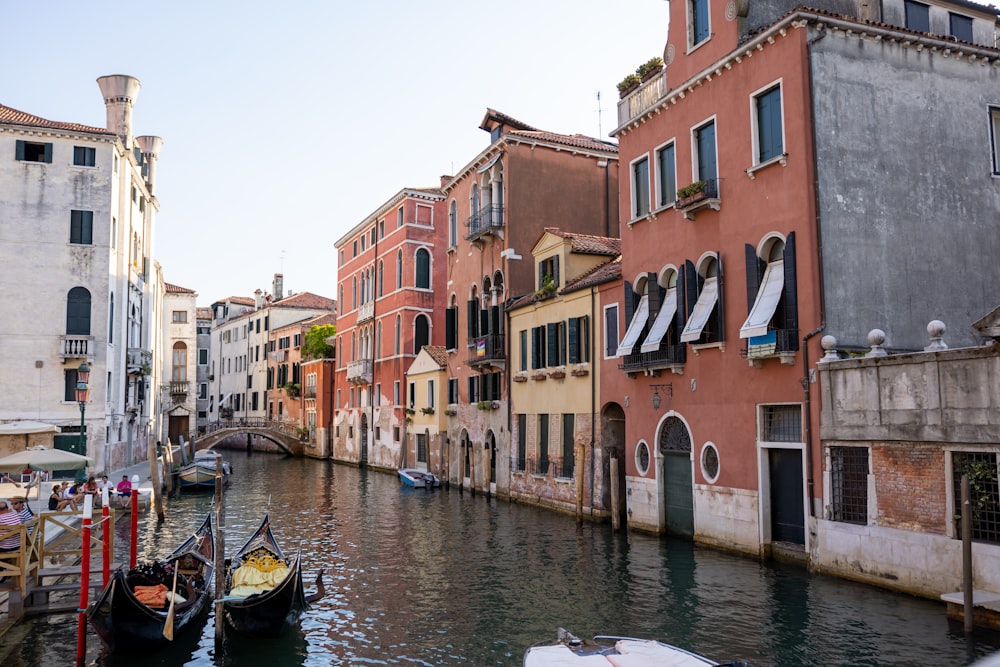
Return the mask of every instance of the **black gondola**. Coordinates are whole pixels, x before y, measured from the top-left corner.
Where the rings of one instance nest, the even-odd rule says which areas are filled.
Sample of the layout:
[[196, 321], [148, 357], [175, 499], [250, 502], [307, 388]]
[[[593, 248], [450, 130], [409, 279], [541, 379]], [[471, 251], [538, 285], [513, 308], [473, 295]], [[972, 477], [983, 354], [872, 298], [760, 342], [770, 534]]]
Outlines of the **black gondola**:
[[270, 529], [268, 515], [265, 515], [260, 526], [231, 560], [227, 570], [225, 595], [223, 599], [223, 614], [228, 627], [244, 635], [276, 637], [297, 623], [299, 616], [308, 605], [303, 588], [300, 558], [298, 554], [289, 559], [285, 557]]
[[[120, 567], [87, 613], [89, 621], [110, 652], [117, 653], [151, 649], [172, 640], [174, 635], [200, 625], [209, 606], [214, 572], [215, 545], [210, 515], [196, 532], [162, 561], [141, 564], [129, 570]], [[177, 594], [171, 606], [170, 599], [174, 590]]]

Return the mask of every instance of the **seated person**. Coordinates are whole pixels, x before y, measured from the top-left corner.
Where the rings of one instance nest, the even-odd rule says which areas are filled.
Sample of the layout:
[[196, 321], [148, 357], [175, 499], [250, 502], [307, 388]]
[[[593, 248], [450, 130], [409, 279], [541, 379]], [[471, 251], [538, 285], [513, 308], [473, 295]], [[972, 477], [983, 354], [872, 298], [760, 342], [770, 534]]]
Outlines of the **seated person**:
[[128, 507], [131, 497], [132, 486], [128, 476], [123, 474], [122, 479], [118, 484], [116, 489], [119, 499], [119, 505], [122, 507]]
[[90, 495], [93, 499], [93, 506], [96, 507], [100, 505], [100, 498], [98, 486], [94, 476], [90, 476], [84, 484], [82, 490], [85, 495]]
[[50, 511], [62, 511], [68, 507], [73, 511], [77, 511], [76, 500], [72, 497], [64, 497], [61, 483], [53, 486], [52, 491], [48, 501], [48, 507]]

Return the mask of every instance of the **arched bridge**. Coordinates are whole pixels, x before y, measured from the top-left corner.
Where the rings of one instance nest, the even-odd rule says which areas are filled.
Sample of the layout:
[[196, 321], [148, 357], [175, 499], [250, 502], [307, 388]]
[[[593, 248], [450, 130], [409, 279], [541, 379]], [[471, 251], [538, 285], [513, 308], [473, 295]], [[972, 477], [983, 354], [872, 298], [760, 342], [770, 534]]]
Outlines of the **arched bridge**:
[[304, 456], [304, 446], [298, 434], [298, 427], [292, 424], [261, 418], [245, 418], [218, 421], [207, 425], [204, 432], [193, 435], [195, 450], [208, 449], [228, 438], [241, 434], [258, 436], [273, 443], [279, 448], [290, 455], [297, 456]]

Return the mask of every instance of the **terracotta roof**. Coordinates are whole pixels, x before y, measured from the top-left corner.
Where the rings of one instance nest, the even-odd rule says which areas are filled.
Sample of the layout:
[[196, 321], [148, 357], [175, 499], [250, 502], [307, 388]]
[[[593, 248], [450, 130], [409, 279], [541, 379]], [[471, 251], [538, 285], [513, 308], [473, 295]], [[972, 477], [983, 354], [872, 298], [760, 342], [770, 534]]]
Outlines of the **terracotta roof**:
[[537, 129], [525, 123], [503, 113], [487, 107], [486, 113], [480, 125], [480, 129], [487, 130], [489, 121], [493, 120], [516, 129], [530, 131], [537, 131]]
[[195, 294], [195, 290], [190, 289], [164, 282], [165, 293], [178, 293]]
[[230, 304], [243, 305], [254, 306], [255, 302], [253, 298], [248, 297], [236, 296], [231, 296], [218, 300], [218, 302], [229, 302]]
[[316, 326], [329, 324], [334, 325], [336, 324], [336, 313], [324, 313], [324, 314], [307, 319], [303, 321], [303, 324], [310, 326]]
[[0, 122], [12, 124], [68, 131], [95, 133], [114, 136], [114, 132], [104, 128], [93, 127], [75, 123], [52, 121], [0, 104]]
[[196, 307], [196, 319], [213, 319], [213, 314], [211, 308], [207, 307]]
[[446, 348], [443, 346], [436, 346], [426, 345], [422, 347], [428, 354], [439, 366], [444, 367], [448, 364], [448, 358]]
[[533, 141], [543, 141], [583, 149], [618, 152], [618, 147], [615, 143], [604, 141], [581, 134], [566, 135], [547, 131], [526, 131], [517, 130], [507, 133], [506, 138], [517, 137]]
[[335, 301], [329, 298], [320, 296], [309, 292], [300, 292], [276, 301], [271, 301], [271, 306], [277, 306], [299, 308], [320, 308], [332, 311], [335, 305]]
[[586, 288], [620, 279], [622, 275], [621, 264], [621, 257], [620, 255], [615, 258], [599, 265], [588, 272], [568, 282], [559, 293], [566, 293]]
[[619, 238], [607, 237], [569, 232], [564, 232], [559, 228], [547, 227], [544, 231], [571, 241], [571, 252], [585, 254], [597, 255], [616, 256], [621, 253], [621, 243]]

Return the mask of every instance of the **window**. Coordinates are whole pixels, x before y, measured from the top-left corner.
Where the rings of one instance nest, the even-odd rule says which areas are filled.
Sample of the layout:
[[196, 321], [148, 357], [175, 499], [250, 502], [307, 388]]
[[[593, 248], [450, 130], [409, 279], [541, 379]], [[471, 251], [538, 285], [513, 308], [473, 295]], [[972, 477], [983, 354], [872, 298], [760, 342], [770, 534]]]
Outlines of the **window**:
[[15, 153], [15, 159], [19, 161], [52, 163], [52, 143], [45, 143], [16, 140]]
[[961, 41], [973, 43], [973, 25], [972, 18], [954, 13], [949, 13], [949, 23], [950, 35]]
[[393, 405], [401, 405], [400, 395], [400, 391], [401, 387], [399, 380], [393, 382]]
[[91, 335], [91, 293], [84, 287], [74, 287], [68, 292], [67, 299], [66, 322], [66, 335]]
[[615, 304], [604, 307], [604, 328], [605, 350], [605, 358], [609, 358], [618, 356], [618, 306]]
[[528, 333], [526, 329], [519, 332], [519, 351], [520, 363], [519, 370], [523, 372], [527, 371], [528, 353], [528, 339], [527, 337]]
[[352, 246], [352, 257], [357, 257], [358, 253], [358, 240], [354, 240]]
[[540, 369], [546, 367], [546, 352], [545, 339], [546, 331], [545, 327], [540, 326], [532, 328], [532, 369]]
[[445, 324], [446, 330], [446, 350], [457, 350], [458, 338], [458, 310], [457, 306], [451, 306], [446, 309], [446, 320]]
[[449, 210], [449, 246], [453, 247], [457, 246], [457, 202], [452, 199]]
[[912, 30], [922, 32], [929, 32], [929, 6], [926, 4], [909, 0], [904, 0], [905, 16], [905, 27]]
[[398, 356], [401, 351], [401, 318], [398, 314], [395, 320], [394, 343], [394, 354]]
[[649, 185], [649, 164], [648, 157], [644, 156], [632, 163], [632, 199], [633, 205], [632, 209], [633, 219], [640, 218], [647, 215], [650, 210]]
[[545, 290], [549, 284], [553, 290], [559, 286], [559, 256], [555, 255], [539, 262], [538, 281], [538, 290]]
[[766, 405], [761, 407], [760, 440], [766, 442], [789, 442], [798, 443], [802, 442], [801, 406], [797, 405]]
[[427, 433], [416, 433], [416, 458], [417, 462], [426, 464], [427, 460]]
[[517, 415], [517, 427], [518, 431], [517, 438], [517, 471], [523, 471], [526, 469], [527, 439], [527, 434], [526, 415], [522, 413]]
[[467, 386], [469, 397], [469, 403], [476, 403], [480, 400], [479, 391], [479, 384], [477, 376], [471, 376], [467, 378], [468, 382], [468, 386]]
[[710, 35], [709, 16], [709, 7], [708, 0], [689, 0], [688, 8], [689, 16], [689, 45], [694, 46], [708, 39]]
[[418, 354], [424, 345], [429, 345], [429, 320], [425, 315], [421, 314], [415, 318], [414, 327], [414, 354]]
[[658, 188], [657, 203], [658, 207], [665, 207], [675, 202], [677, 189], [676, 178], [675, 148], [673, 142], [657, 151], [657, 184]]
[[[721, 263], [716, 256], [709, 256], [702, 263], [701, 267], [696, 271], [693, 264], [689, 261], [685, 263], [685, 285], [688, 292], [688, 303], [696, 301], [680, 337], [680, 342], [703, 343], [714, 343], [724, 341], [724, 332], [722, 326], [722, 310], [719, 296], [722, 292], [722, 270]], [[696, 294], [696, 300], [692, 298]]]
[[694, 142], [695, 170], [697, 180], [705, 182], [714, 181], [717, 177], [716, 146], [716, 130], [714, 120], [695, 129], [693, 133]]
[[434, 409], [435, 405], [435, 384], [434, 380], [427, 380], [427, 407]]
[[567, 357], [566, 342], [566, 326], [564, 322], [556, 322], [546, 324], [547, 358], [547, 366], [565, 366]]
[[449, 378], [447, 386], [448, 394], [448, 404], [457, 404], [459, 400], [458, 389], [458, 378]]
[[402, 250], [397, 251], [396, 266], [396, 289], [401, 289], [402, 285], [402, 269], [403, 265], [402, 254]]
[[419, 289], [430, 289], [430, 254], [426, 248], [421, 248], [417, 250], [415, 257], [415, 287]]
[[575, 462], [575, 420], [573, 414], [563, 414], [562, 435], [562, 466], [561, 477], [568, 478], [573, 477]]
[[207, 366], [209, 362], [209, 350], [205, 348], [202, 348], [198, 350], [199, 359], [198, 363], [203, 366]]
[[781, 89], [779, 85], [755, 96], [753, 107], [756, 134], [754, 138], [756, 149], [754, 159], [754, 164], [762, 163], [779, 156], [783, 155], [783, 135]]
[[[971, 540], [981, 542], [1000, 544], [1000, 489], [998, 482], [997, 454], [989, 452], [952, 452], [953, 489], [956, 508], [961, 508], [961, 475], [968, 475], [970, 482], [970, 503], [972, 507], [972, 518]], [[961, 521], [956, 518], [957, 528], [955, 535], [961, 538]], [[954, 513], [960, 515], [960, 509]]]
[[830, 520], [834, 521], [864, 525], [868, 523], [868, 495], [869, 451], [864, 447], [836, 447], [830, 447], [830, 464], [831, 493]]
[[669, 337], [668, 332], [677, 332], [680, 328], [676, 326], [671, 330], [671, 326], [678, 322], [678, 273], [674, 270], [670, 270], [666, 278], [667, 288], [665, 293], [660, 301], [655, 318], [650, 327], [649, 331], [640, 348], [642, 353], [657, 352], [666, 338], [667, 344], [678, 344], [676, 333]]
[[380, 260], [378, 265], [377, 278], [377, 297], [383, 297], [384, 279], [384, 261]]
[[70, 243], [90, 245], [93, 243], [93, 212], [89, 211], [71, 210], [71, 219]]
[[[748, 356], [766, 356], [777, 351], [793, 351], [798, 349], [797, 295], [795, 253], [795, 236], [793, 231], [784, 241], [777, 237], [769, 239], [763, 246], [763, 258], [759, 257], [754, 246], [745, 245], [747, 268], [747, 299], [749, 314], [740, 331], [740, 337], [749, 339]], [[759, 353], [753, 353], [756, 346]]]
[[[625, 334], [617, 348], [618, 357], [632, 355], [635, 346], [645, 329], [649, 314], [649, 297], [647, 290], [650, 285], [647, 279], [640, 288], [640, 292], [633, 291], [631, 284], [626, 281], [625, 286], [626, 314], [627, 328]], [[635, 302], [636, 295], [640, 298], [632, 311], [629, 306]]]
[[172, 323], [187, 323], [187, 311], [180, 310], [172, 311]]
[[397, 209], [397, 228], [403, 227], [404, 222], [404, 210], [402, 206]]
[[538, 468], [537, 472], [540, 474], [547, 474], [549, 466], [549, 414], [538, 414]]
[[378, 224], [378, 238], [380, 239], [384, 238], [385, 234], [385, 220], [380, 220]]
[[172, 362], [171, 381], [186, 381], [187, 348], [184, 342], [178, 342], [173, 345], [172, 352]]
[[78, 374], [77, 369], [66, 369], [64, 372], [64, 395], [63, 400], [67, 402], [76, 402], [76, 389], [78, 381]]
[[80, 166], [94, 167], [96, 163], [96, 149], [92, 147], [88, 147], [74, 146], [73, 165]]
[[990, 126], [991, 136], [993, 175], [1000, 175], [1000, 108], [990, 108]]

